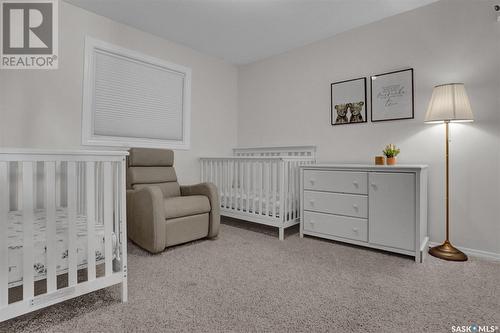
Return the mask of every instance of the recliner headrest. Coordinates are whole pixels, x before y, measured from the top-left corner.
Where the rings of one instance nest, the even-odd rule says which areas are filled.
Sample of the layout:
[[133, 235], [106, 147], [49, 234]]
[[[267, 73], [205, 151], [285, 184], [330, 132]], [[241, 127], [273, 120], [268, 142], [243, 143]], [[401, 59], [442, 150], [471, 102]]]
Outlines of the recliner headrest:
[[174, 163], [174, 153], [172, 150], [164, 149], [138, 148], [131, 148], [128, 163], [130, 167], [159, 166], [172, 167]]

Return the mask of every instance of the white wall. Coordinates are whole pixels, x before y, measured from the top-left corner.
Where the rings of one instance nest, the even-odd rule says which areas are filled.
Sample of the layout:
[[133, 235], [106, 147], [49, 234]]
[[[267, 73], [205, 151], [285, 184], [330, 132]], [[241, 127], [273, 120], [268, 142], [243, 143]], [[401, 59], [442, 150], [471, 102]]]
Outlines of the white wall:
[[60, 52], [59, 69], [46, 71], [34, 70], [0, 70], [0, 147], [51, 148], [49, 149], [81, 148], [81, 126], [82, 92], [84, 48], [84, 38], [86, 34], [99, 39], [155, 57], [192, 68], [192, 126], [191, 149], [187, 151], [176, 151], [176, 169], [181, 182], [186, 183], [193, 183], [199, 180], [198, 164], [197, 158], [202, 155], [220, 155], [229, 154], [236, 143], [237, 117], [237, 70], [234, 66], [214, 58], [94, 14], [64, 2], [60, 1]]
[[[444, 232], [444, 158], [443, 126], [423, 124], [423, 118], [434, 84], [458, 81], [465, 82], [476, 118], [473, 124], [452, 126], [451, 177], [452, 239], [457, 245], [500, 254], [500, 41], [500, 23], [496, 23], [492, 7], [495, 1], [443, 0], [434, 4], [368, 25], [281, 55], [242, 67], [238, 70], [233, 66], [216, 59], [61, 2], [60, 17], [60, 69], [51, 71], [0, 71], [0, 147], [61, 148], [81, 148], [81, 114], [83, 67], [83, 43], [85, 34], [131, 49], [192, 68], [192, 150], [176, 152], [176, 165], [181, 182], [190, 183], [198, 181], [198, 157], [204, 155], [226, 155], [237, 142], [240, 146], [294, 144], [314, 144], [318, 146], [319, 160], [339, 162], [370, 162], [387, 143], [397, 143], [402, 149], [399, 163], [426, 163], [430, 165], [429, 204], [430, 231], [433, 242], [442, 240]], [[415, 68], [415, 120], [331, 127], [330, 122], [330, 82], [405, 68]]]
[[[239, 73], [239, 97], [238, 142], [239, 146], [270, 145], [315, 144], [318, 148], [318, 159], [323, 161], [372, 163], [373, 156], [380, 155], [385, 144], [394, 143], [402, 148], [399, 163], [424, 163], [430, 165], [429, 194], [429, 219], [431, 240], [438, 242], [444, 238], [444, 126], [423, 124], [423, 120], [433, 86], [440, 83], [465, 82], [476, 119], [473, 124], [452, 124], [451, 161], [451, 206], [452, 240], [459, 246], [500, 254], [500, 153], [499, 149], [500, 117], [500, 27], [492, 8], [495, 1], [444, 0], [403, 14], [398, 15], [268, 59], [241, 67]], [[415, 68], [415, 119], [398, 121], [339, 126], [330, 126], [330, 83], [337, 81], [407, 68]]]

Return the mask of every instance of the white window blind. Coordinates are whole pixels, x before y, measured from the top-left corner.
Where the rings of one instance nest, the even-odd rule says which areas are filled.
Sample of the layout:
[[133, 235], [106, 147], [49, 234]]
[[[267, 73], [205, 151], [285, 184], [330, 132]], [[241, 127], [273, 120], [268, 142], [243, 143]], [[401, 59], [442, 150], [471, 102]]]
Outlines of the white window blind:
[[86, 43], [86, 63], [84, 103], [84, 144], [115, 145], [133, 147], [153, 147], [187, 149], [189, 144], [190, 69], [152, 58], [102, 42], [87, 38]]

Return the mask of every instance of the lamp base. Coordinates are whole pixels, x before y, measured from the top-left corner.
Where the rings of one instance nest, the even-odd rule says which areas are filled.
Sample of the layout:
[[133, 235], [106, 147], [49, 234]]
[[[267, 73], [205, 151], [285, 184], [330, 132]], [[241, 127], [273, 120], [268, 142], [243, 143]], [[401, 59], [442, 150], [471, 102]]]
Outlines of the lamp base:
[[438, 246], [433, 247], [429, 250], [429, 254], [430, 254], [435, 257], [445, 260], [452, 261], [467, 261], [468, 257], [462, 252], [454, 247], [449, 241], [445, 241], [444, 243]]

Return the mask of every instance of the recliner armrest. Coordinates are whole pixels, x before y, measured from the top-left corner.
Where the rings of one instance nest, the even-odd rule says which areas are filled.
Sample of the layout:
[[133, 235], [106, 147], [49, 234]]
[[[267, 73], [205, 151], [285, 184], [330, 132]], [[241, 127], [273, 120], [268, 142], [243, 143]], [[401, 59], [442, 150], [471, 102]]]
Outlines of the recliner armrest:
[[163, 194], [159, 187], [153, 185], [134, 190], [127, 190], [128, 210], [127, 208], [128, 230], [128, 235], [131, 240], [152, 253], [162, 252], [166, 246], [166, 227]]
[[220, 202], [217, 187], [212, 183], [204, 182], [206, 183], [195, 184], [197, 185], [181, 186], [180, 188], [182, 196], [199, 195], [203, 195], [208, 197], [211, 207], [209, 228], [209, 232], [208, 237], [213, 238], [217, 236], [219, 232], [220, 220]]

